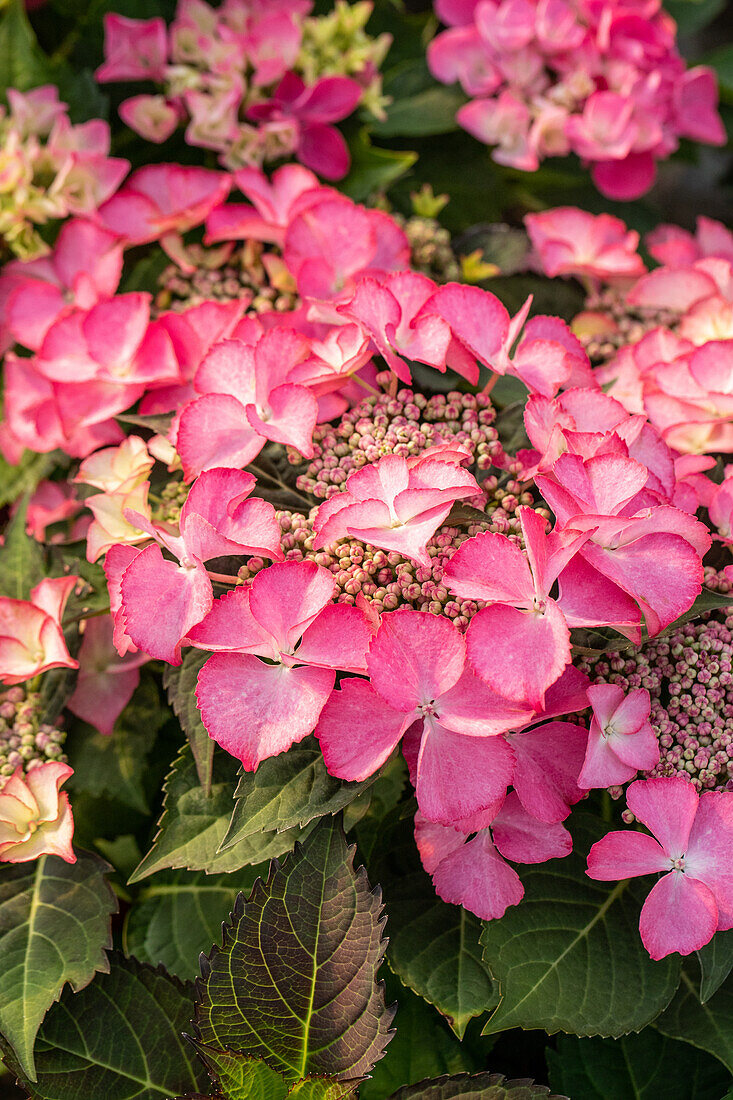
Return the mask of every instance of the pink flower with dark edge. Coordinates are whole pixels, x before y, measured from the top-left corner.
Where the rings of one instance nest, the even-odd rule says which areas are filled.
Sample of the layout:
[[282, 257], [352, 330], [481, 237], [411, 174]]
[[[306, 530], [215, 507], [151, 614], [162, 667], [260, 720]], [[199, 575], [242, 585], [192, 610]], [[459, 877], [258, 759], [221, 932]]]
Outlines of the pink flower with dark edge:
[[307, 87], [296, 73], [290, 71], [282, 79], [269, 101], [253, 105], [246, 114], [253, 120], [263, 122], [284, 121], [295, 122], [298, 130], [296, 156], [308, 168], [328, 179], [337, 180], [346, 175], [350, 164], [349, 150], [343, 137], [332, 124], [345, 118], [353, 112], [361, 99], [363, 87], [356, 81], [344, 76], [325, 76]]
[[259, 572], [248, 588], [238, 588], [217, 600], [207, 618], [189, 632], [188, 640], [198, 648], [216, 651], [199, 672], [196, 695], [202, 718], [210, 737], [241, 761], [246, 771], [254, 771], [265, 758], [280, 754], [312, 732], [335, 683], [335, 670], [364, 672], [372, 627], [360, 608], [331, 602], [337, 587], [330, 572], [311, 561], [278, 563]]
[[0, 862], [17, 863], [28, 862], [44, 855], [55, 855], [70, 863], [77, 862], [72, 846], [74, 823], [67, 793], [60, 791], [60, 787], [73, 773], [73, 768], [55, 760], [36, 765], [24, 775], [20, 766], [0, 789]]
[[254, 459], [268, 440], [295, 446], [305, 457], [312, 457], [312, 435], [318, 416], [316, 399], [307, 387], [289, 382], [290, 372], [310, 356], [310, 344], [304, 337], [289, 329], [276, 328], [255, 339], [252, 344], [233, 338], [214, 344], [194, 376], [194, 389], [200, 395], [183, 407], [175, 427], [175, 444], [188, 480], [203, 470], [224, 466], [242, 467]]
[[644, 689], [634, 689], [625, 695], [622, 688], [613, 684], [600, 684], [588, 688], [588, 695], [593, 711], [585, 760], [577, 782], [581, 788], [604, 788], [623, 784], [634, 777], [638, 771], [651, 771], [659, 761], [660, 752], [658, 739], [649, 721], [651, 706], [649, 692]]
[[567, 856], [573, 848], [570, 833], [560, 824], [548, 825], [527, 814], [515, 792], [509, 792], [497, 814], [492, 810], [471, 820], [451, 826], [428, 821], [418, 812], [415, 819], [415, 838], [424, 868], [431, 876], [438, 896], [448, 903], [461, 905], [482, 920], [499, 919], [509, 906], [517, 904], [525, 893], [517, 872], [504, 861], [532, 864]]
[[393, 453], [352, 473], [348, 478], [343, 492], [337, 493], [319, 507], [314, 521], [315, 549], [330, 545], [342, 537], [353, 537], [384, 549], [396, 551], [423, 565], [430, 563], [425, 543], [446, 519], [455, 501], [480, 496], [481, 489], [472, 474], [456, 465], [453, 454], [445, 456], [427, 454], [411, 461]]
[[365, 663], [371, 683], [358, 679], [345, 679], [323, 708], [316, 731], [329, 773], [345, 780], [364, 780], [384, 764], [413, 723], [418, 744], [415, 783], [419, 808], [427, 819], [447, 824], [484, 810], [503, 797], [513, 777], [515, 755], [499, 734], [522, 725], [532, 717], [532, 707], [500, 696], [476, 677], [467, 661], [465, 639], [450, 620], [410, 609], [402, 609], [384, 614]]
[[658, 960], [674, 952], [687, 956], [707, 944], [716, 931], [733, 928], [733, 791], [706, 791], [699, 795], [692, 784], [682, 777], [651, 779], [632, 783], [626, 791], [628, 809], [654, 836], [631, 830], [612, 832], [593, 845], [589, 853], [587, 874], [593, 879], [609, 881], [657, 873], [664, 875], [652, 889], [643, 906], [639, 926], [643, 943], [652, 958]]
[[450, 590], [461, 598], [482, 600], [490, 604], [473, 616], [467, 634], [468, 655], [474, 669], [493, 689], [514, 699], [528, 702], [535, 709], [541, 709], [547, 688], [559, 677], [570, 660], [570, 633], [560, 604], [548, 595], [559, 575], [590, 537], [590, 533], [569, 529], [546, 534], [547, 522], [529, 507], [517, 509], [523, 531], [526, 553], [504, 535], [488, 532], [474, 536], [463, 543], [446, 567], [444, 579]]
[[130, 19], [110, 12], [104, 16], [105, 41], [104, 45], [105, 61], [96, 71], [95, 76], [99, 82], [135, 80], [139, 79], [157, 81], [162, 80], [167, 58], [167, 28], [164, 20], [158, 17], [147, 20]]
[[51, 668], [78, 668], [78, 662], [71, 657], [67, 648], [60, 621], [67, 601], [79, 579], [78, 575], [51, 579], [46, 578], [33, 588], [28, 601], [0, 597], [0, 682], [8, 685], [19, 684]]
[[[246, 499], [256, 484], [254, 476], [240, 470], [212, 469], [202, 474], [194, 484], [181, 511], [178, 535], [160, 525], [153, 525], [140, 513], [127, 509], [126, 519], [156, 541], [137, 552], [124, 569], [120, 579], [121, 607], [125, 631], [138, 648], [173, 665], [181, 664], [181, 643], [192, 628], [203, 620], [213, 605], [213, 590], [204, 563], [214, 557], [242, 553], [263, 555], [279, 561], [282, 557], [280, 542], [281, 531], [272, 505], [258, 498]], [[161, 547], [167, 550], [176, 560], [164, 559]]]
[[145, 653], [130, 653], [123, 658], [119, 657], [113, 643], [113, 619], [109, 616], [87, 619], [79, 653], [79, 671], [73, 693], [66, 703], [66, 708], [105, 735], [111, 735], [117, 719], [127, 705], [139, 683], [139, 667], [150, 659]]
[[282, 246], [286, 229], [293, 218], [302, 210], [325, 196], [336, 194], [331, 189], [323, 186], [312, 172], [299, 165], [284, 165], [276, 170], [269, 181], [264, 172], [251, 166], [234, 172], [234, 183], [253, 204], [229, 203], [215, 207], [206, 218], [206, 244], [237, 239], [270, 241]]
[[116, 235], [90, 221], [76, 218], [63, 225], [53, 250], [48, 256], [29, 261], [14, 261], [6, 265], [0, 277], [0, 297], [7, 295], [0, 320], [0, 344], [3, 340], [5, 328], [16, 342], [27, 348], [38, 350], [51, 325], [74, 306], [80, 309], [89, 309], [101, 299], [111, 297], [117, 289], [122, 271], [123, 255], [122, 246]]
[[525, 224], [542, 269], [550, 277], [561, 275], [586, 275], [606, 281], [640, 277], [647, 269], [637, 251], [639, 234], [631, 230], [619, 219], [607, 214], [595, 215], [573, 207], [560, 207], [538, 214], [530, 214], [525, 217]]

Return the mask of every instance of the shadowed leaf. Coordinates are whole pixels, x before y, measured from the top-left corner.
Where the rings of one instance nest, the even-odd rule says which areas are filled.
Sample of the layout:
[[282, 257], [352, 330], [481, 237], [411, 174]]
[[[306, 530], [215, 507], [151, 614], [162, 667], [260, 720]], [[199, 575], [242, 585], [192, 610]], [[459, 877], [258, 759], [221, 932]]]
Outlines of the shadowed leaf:
[[405, 1087], [394, 1093], [390, 1100], [568, 1100], [568, 1098], [552, 1095], [546, 1086], [538, 1085], [529, 1080], [508, 1081], [500, 1074], [486, 1072], [474, 1075], [462, 1074], [447, 1076]]
[[166, 665], [163, 674], [163, 684], [168, 696], [168, 700], [186, 735], [193, 755], [200, 783], [207, 795], [210, 793], [215, 743], [209, 736], [204, 726], [196, 703], [195, 690], [199, 671], [210, 655], [206, 652], [192, 649], [184, 654], [181, 666]]

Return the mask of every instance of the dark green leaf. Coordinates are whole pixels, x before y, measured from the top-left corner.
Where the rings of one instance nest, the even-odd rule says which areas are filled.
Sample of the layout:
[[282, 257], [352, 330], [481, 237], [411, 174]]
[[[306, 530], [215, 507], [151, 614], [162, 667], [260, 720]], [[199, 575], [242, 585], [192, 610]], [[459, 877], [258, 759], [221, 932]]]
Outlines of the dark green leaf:
[[166, 713], [161, 704], [157, 685], [150, 671], [144, 669], [141, 681], [130, 702], [117, 721], [112, 735], [104, 735], [84, 724], [79, 724], [71, 733], [67, 742], [67, 751], [73, 761], [74, 773], [69, 785], [71, 790], [80, 790], [94, 797], [109, 796], [142, 814], [149, 813], [150, 786], [147, 759], [155, 744], [157, 732], [166, 719]]
[[385, 119], [371, 123], [372, 132], [376, 137], [419, 136], [443, 134], [457, 129], [456, 114], [459, 108], [467, 102], [467, 98], [457, 85], [449, 87], [437, 83], [428, 70], [426, 61], [422, 58], [404, 62], [390, 71], [384, 82], [384, 93], [392, 98], [392, 103], [387, 106]]
[[388, 914], [390, 934], [387, 958], [390, 967], [404, 984], [434, 1005], [446, 1018], [457, 1035], [462, 1036], [471, 1018], [497, 1005], [497, 991], [482, 957], [479, 940], [481, 925], [479, 920], [461, 907], [447, 904], [437, 897], [431, 880], [420, 864], [413, 833], [413, 811], [408, 809], [390, 814], [374, 846], [380, 858], [371, 869], [371, 874], [381, 882]]
[[367, 199], [372, 192], [385, 190], [410, 169], [417, 159], [417, 154], [410, 151], [396, 151], [377, 147], [371, 144], [368, 129], [362, 128], [351, 145], [352, 164], [349, 173], [339, 186], [341, 190], [356, 202], [361, 202]]
[[354, 827], [360, 853], [364, 858], [368, 857], [378, 830], [387, 813], [394, 809], [400, 801], [408, 776], [406, 762], [401, 752], [397, 751], [380, 770], [374, 782], [353, 802], [346, 807], [344, 814], [344, 828], [347, 833]]
[[385, 1006], [383, 986], [375, 981], [385, 944], [382, 938], [384, 920], [379, 893], [371, 890], [364, 869], [353, 870], [353, 849], [349, 850], [339, 820], [325, 818], [280, 866], [273, 864], [267, 884], [259, 880], [246, 904], [240, 894], [229, 926], [225, 926], [223, 944], [202, 961], [202, 978], [197, 981], [196, 1022], [201, 1042], [262, 1057], [292, 1081], [319, 1074], [347, 1080], [364, 1076], [382, 1055], [390, 1038], [389, 1025], [392, 1014]]
[[169, 702], [179, 720], [188, 740], [194, 758], [199, 779], [204, 791], [208, 794], [211, 786], [214, 751], [214, 743], [205, 729], [196, 703], [195, 690], [198, 672], [211, 654], [191, 648], [183, 657], [182, 664], [177, 667], [166, 665], [163, 675], [163, 683], [168, 695]]
[[711, 941], [700, 950], [696, 952], [701, 969], [700, 1000], [704, 1003], [712, 997], [726, 979], [733, 968], [733, 929], [716, 933]]
[[0, 551], [0, 595], [20, 600], [28, 599], [31, 589], [44, 578], [44, 559], [41, 547], [25, 530], [28, 501], [27, 495], [6, 527], [4, 541]]
[[[119, 290], [120, 293], [127, 293], [135, 291], [149, 292], [154, 294], [158, 288], [158, 280], [170, 262], [168, 258], [161, 248], [156, 245], [153, 250], [143, 257], [127, 272], [123, 276]], [[143, 421], [143, 426], [147, 426], [151, 418], [147, 417], [137, 418]]]
[[705, 1004], [700, 1003], [697, 992], [697, 983], [687, 967], [683, 967], [681, 983], [677, 994], [665, 1012], [654, 1021], [654, 1025], [662, 1034], [674, 1039], [680, 1039], [714, 1055], [733, 1073], [733, 981], [729, 978]]
[[148, 880], [137, 895], [127, 915], [125, 927], [125, 951], [154, 966], [161, 962], [169, 972], [183, 979], [198, 975], [198, 957], [201, 951], [208, 951], [220, 935], [222, 916], [231, 909], [239, 891], [250, 891], [257, 876], [267, 872], [267, 867], [254, 866], [230, 874], [208, 875], [204, 872], [173, 871], [163, 872]]
[[42, 52], [26, 15], [23, 0], [8, 0], [0, 16], [0, 94], [4, 96], [8, 88], [16, 88], [23, 91], [48, 82], [53, 79], [53, 71], [49, 60]]
[[[445, 1076], [433, 1081], [428, 1080], [398, 1090], [389, 1100], [568, 1100], [568, 1097], [550, 1096], [550, 1090], [545, 1086], [535, 1084], [529, 1080], [508, 1081], [500, 1074], [485, 1072], [475, 1075], [461, 1074], [453, 1076]], [[582, 1100], [579, 1096], [572, 1100]]]
[[25, 492], [32, 493], [40, 481], [49, 474], [54, 467], [56, 460], [56, 454], [40, 454], [25, 450], [18, 463], [11, 465], [0, 455], [0, 506], [12, 503]]
[[157, 434], [167, 435], [170, 430], [172, 422], [172, 414], [146, 415], [120, 414], [115, 418], [123, 424], [128, 424], [133, 426], [151, 430]]
[[580, 1035], [618, 1036], [644, 1027], [669, 1004], [679, 981], [680, 957], [671, 956], [659, 962], [652, 961], [641, 943], [638, 931], [640, 907], [650, 887], [646, 879], [613, 883], [594, 881], [586, 876], [586, 855], [591, 843], [606, 831], [602, 823], [585, 815], [575, 814], [574, 851], [571, 856], [520, 870], [526, 896], [518, 906], [509, 908], [502, 919], [486, 923], [481, 939], [485, 961], [500, 984], [501, 1002], [486, 1026], [486, 1034], [515, 1027], [561, 1030]]
[[131, 877], [130, 882], [137, 882], [159, 870], [185, 868], [213, 873], [235, 871], [246, 865], [258, 863], [291, 849], [298, 833], [262, 834], [246, 839], [224, 853], [218, 854], [218, 848], [226, 832], [231, 815], [235, 788], [237, 761], [223, 752], [215, 753], [211, 790], [208, 796], [200, 784], [190, 748], [187, 744], [174, 764], [166, 780], [164, 806], [153, 845]]
[[36, 1033], [50, 1005], [57, 1000], [67, 981], [77, 991], [87, 984], [97, 970], [106, 969], [108, 964], [104, 949], [110, 946], [110, 918], [118, 907], [104, 876], [111, 868], [100, 857], [78, 850], [76, 864], [70, 864], [55, 856], [43, 856], [31, 863], [4, 865], [0, 878], [0, 1031], [13, 1049], [21, 1072], [32, 1080], [35, 1076], [33, 1049]]
[[33, 1100], [162, 1100], [207, 1088], [207, 1073], [182, 1034], [190, 1022], [191, 990], [164, 972], [114, 954], [110, 974], [101, 975], [75, 996], [66, 991], [59, 1004], [50, 1011], [39, 1033], [36, 1049], [38, 1080], [34, 1087], [20, 1075]]
[[263, 831], [284, 831], [297, 826], [302, 827], [317, 818], [338, 812], [374, 783], [376, 775], [361, 783], [347, 783], [328, 775], [318, 742], [311, 736], [281, 755], [264, 760], [255, 773], [240, 769], [234, 809], [229, 827], [220, 848], [223, 853], [240, 841]]
[[[652, 1028], [645, 1028], [641, 1034], [629, 1035], [619, 1039], [579, 1038], [564, 1035], [559, 1037], [556, 1050], [548, 1049], [547, 1054], [551, 1086], [579, 1100], [702, 1100], [719, 1100], [728, 1082], [728, 1074], [717, 1060], [684, 1044], [665, 1038]], [[674, 1072], [674, 1066], [680, 1067], [681, 1072]]]

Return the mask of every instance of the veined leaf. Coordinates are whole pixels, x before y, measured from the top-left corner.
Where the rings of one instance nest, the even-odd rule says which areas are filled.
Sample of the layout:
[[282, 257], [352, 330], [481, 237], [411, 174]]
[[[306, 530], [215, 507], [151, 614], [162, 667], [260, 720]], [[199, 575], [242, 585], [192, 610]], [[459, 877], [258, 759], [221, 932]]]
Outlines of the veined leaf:
[[[192, 989], [167, 975], [162, 968], [155, 970], [134, 960], [113, 954], [110, 974], [101, 975], [75, 996], [66, 992], [46, 1017], [38, 1037], [36, 1049], [38, 1080], [33, 1086], [22, 1073], [18, 1074], [34, 1100], [162, 1100], [208, 1088], [207, 1072], [182, 1034], [190, 1020]], [[11, 1058], [9, 1066], [18, 1072]]]
[[282, 754], [263, 761], [255, 773], [240, 769], [233, 815], [220, 849], [223, 853], [240, 841], [263, 831], [284, 831], [298, 826], [302, 827], [317, 818], [338, 812], [371, 786], [377, 777], [373, 776], [361, 783], [348, 783], [330, 776], [326, 769], [321, 750], [315, 738], [311, 736]]
[[25, 530], [28, 501], [27, 495], [5, 529], [4, 542], [0, 550], [0, 596], [23, 600], [28, 599], [31, 589], [44, 578], [44, 559], [41, 547]]
[[708, 1001], [720, 987], [733, 969], [733, 929], [716, 933], [711, 941], [696, 953], [699, 961], [701, 972], [700, 992], [699, 996], [702, 1003]]
[[264, 833], [240, 842], [226, 852], [219, 854], [218, 850], [227, 829], [233, 807], [237, 761], [223, 752], [215, 753], [211, 788], [208, 795], [200, 784], [190, 747], [186, 745], [175, 762], [166, 780], [164, 806], [153, 845], [130, 878], [130, 883], [137, 882], [159, 870], [185, 868], [191, 870], [204, 870], [210, 873], [235, 871], [246, 865], [255, 864], [288, 851], [302, 832]]
[[343, 1100], [354, 1095], [355, 1084], [326, 1078], [308, 1078], [294, 1084], [276, 1070], [269, 1067], [263, 1060], [232, 1051], [222, 1051], [191, 1040], [210, 1071], [216, 1087], [225, 1100], [285, 1100], [290, 1097], [299, 1100]]
[[4, 865], [0, 877], [0, 1031], [12, 1048], [21, 1073], [30, 1080], [35, 1079], [33, 1047], [37, 1031], [47, 1010], [58, 999], [67, 981], [75, 991], [84, 987], [98, 970], [106, 970], [108, 965], [104, 949], [110, 946], [110, 920], [118, 905], [104, 876], [112, 868], [96, 855], [78, 850], [76, 863], [70, 864], [55, 856], [42, 856], [34, 862]]
[[639, 911], [649, 888], [648, 882], [635, 880], [609, 884], [587, 878], [585, 853], [601, 831], [601, 823], [586, 815], [576, 814], [575, 849], [571, 856], [520, 870], [526, 896], [518, 906], [509, 908], [502, 919], [485, 923], [481, 939], [485, 960], [500, 985], [501, 1002], [484, 1029], [487, 1034], [514, 1027], [543, 1028], [551, 1033], [560, 1030], [580, 1035], [617, 1036], [642, 1029], [669, 1004], [679, 981], [680, 959], [673, 955], [659, 962], [651, 961], [638, 934]]
[[418, 1084], [405, 1087], [394, 1093], [390, 1100], [568, 1100], [568, 1097], [551, 1096], [548, 1088], [526, 1080], [516, 1081], [508, 1081], [500, 1074], [486, 1072], [474, 1075], [464, 1074], [442, 1077], [432, 1081], [423, 1081]]
[[371, 891], [364, 868], [353, 870], [353, 849], [349, 849], [339, 820], [323, 819], [305, 841], [281, 865], [273, 864], [267, 884], [258, 880], [248, 901], [239, 896], [229, 925], [224, 928], [223, 947], [214, 947], [208, 958], [202, 958], [202, 978], [197, 981], [196, 1024], [201, 1042], [263, 1058], [291, 1081], [298, 1081], [311, 1074], [352, 1081], [365, 1075], [383, 1053], [390, 1038], [389, 1026], [393, 1013], [385, 1007], [383, 987], [375, 979], [384, 949], [382, 907], [378, 891]]

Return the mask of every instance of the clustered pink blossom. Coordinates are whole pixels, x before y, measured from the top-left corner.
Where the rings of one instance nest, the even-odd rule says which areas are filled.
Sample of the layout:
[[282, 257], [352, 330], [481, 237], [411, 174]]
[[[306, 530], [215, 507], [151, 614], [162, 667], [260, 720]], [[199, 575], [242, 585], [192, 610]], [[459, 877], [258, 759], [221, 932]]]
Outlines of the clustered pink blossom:
[[428, 48], [428, 62], [434, 77], [446, 84], [459, 83], [470, 100], [457, 111], [457, 122], [473, 136], [493, 147], [492, 156], [498, 163], [534, 172], [545, 158], [575, 154], [590, 166], [594, 182], [602, 193], [614, 199], [633, 199], [647, 191], [655, 179], [656, 163], [676, 151], [681, 137], [717, 145], [726, 143], [723, 122], [717, 112], [717, 82], [712, 70], [702, 65], [688, 70], [676, 47], [676, 25], [657, 0], [641, 5], [632, 2], [544, 0], [435, 0], [436, 15], [450, 28], [437, 35]]
[[[183, 123], [188, 144], [216, 151], [225, 168], [255, 165], [291, 156], [327, 179], [341, 179], [349, 169], [350, 158], [346, 142], [334, 124], [351, 115], [361, 102], [379, 111], [380, 83], [378, 68], [391, 41], [388, 35], [372, 40], [362, 31], [372, 4], [359, 3], [350, 15], [348, 5], [338, 5], [332, 18], [308, 20], [313, 0], [270, 0], [265, 4], [253, 4], [248, 0], [227, 0], [215, 9], [203, 0], [179, 0], [174, 20], [168, 28], [162, 18], [140, 20], [109, 13], [105, 18], [105, 61], [95, 73], [100, 82], [145, 80], [159, 85], [160, 93], [136, 95], [122, 102], [119, 113], [125, 123], [146, 139], [161, 144]], [[318, 24], [340, 42], [338, 62], [320, 68], [307, 38], [311, 23]]]

